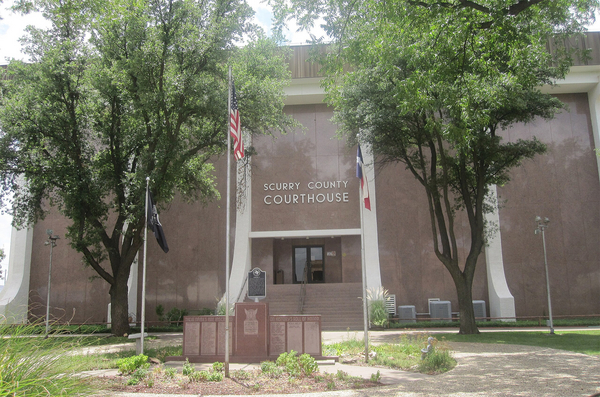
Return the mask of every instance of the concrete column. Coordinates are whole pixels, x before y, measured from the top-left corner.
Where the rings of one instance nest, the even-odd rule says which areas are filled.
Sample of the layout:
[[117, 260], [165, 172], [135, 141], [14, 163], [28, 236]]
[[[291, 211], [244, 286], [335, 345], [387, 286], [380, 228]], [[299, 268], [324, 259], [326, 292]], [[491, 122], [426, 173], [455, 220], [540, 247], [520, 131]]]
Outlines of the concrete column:
[[[230, 274], [229, 287], [229, 301], [231, 305], [237, 302], [243, 302], [246, 295], [246, 277], [251, 268], [251, 259], [252, 255], [251, 246], [251, 240], [249, 236], [251, 231], [252, 191], [250, 164], [245, 165], [243, 160], [237, 163], [237, 181], [235, 189], [236, 193], [236, 218], [235, 235], [233, 257]], [[249, 146], [251, 143], [245, 143]]]
[[[595, 149], [598, 151], [600, 148], [600, 134], [599, 130], [600, 126], [600, 101], [598, 101], [600, 94], [600, 84], [595, 84], [594, 88], [588, 91], [588, 99], [590, 110], [590, 115], [592, 126], [592, 131], [594, 142]], [[596, 156], [597, 163], [600, 176], [600, 157]]]
[[31, 260], [32, 252], [33, 228], [27, 228], [19, 230], [12, 228], [10, 253], [8, 269], [8, 278], [5, 283], [5, 287], [0, 292], [0, 322], [5, 320], [10, 324], [23, 324], [27, 322], [30, 275]]
[[492, 185], [487, 199], [488, 203], [494, 208], [493, 212], [486, 214], [486, 224], [493, 230], [486, 230], [486, 233], [493, 234], [488, 239], [485, 249], [490, 312], [490, 317], [505, 318], [501, 321], [516, 321], [515, 307], [514, 298], [510, 292], [506, 280], [503, 262], [502, 249], [502, 245], [496, 186]]
[[373, 157], [370, 148], [364, 147], [362, 152], [365, 165], [366, 176], [369, 186], [369, 190], [371, 210], [363, 210], [364, 221], [365, 257], [365, 261], [367, 277], [367, 289], [372, 291], [376, 290], [382, 286], [379, 255], [378, 234], [377, 221], [376, 186]]

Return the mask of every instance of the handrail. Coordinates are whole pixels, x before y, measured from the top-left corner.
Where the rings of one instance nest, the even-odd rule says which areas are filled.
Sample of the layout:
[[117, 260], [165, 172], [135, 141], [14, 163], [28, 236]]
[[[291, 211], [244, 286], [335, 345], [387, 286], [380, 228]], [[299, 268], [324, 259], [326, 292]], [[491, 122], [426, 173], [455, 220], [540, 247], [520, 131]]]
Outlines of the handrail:
[[308, 272], [308, 262], [307, 262], [304, 268], [303, 277], [301, 284], [299, 301], [299, 305], [298, 310], [299, 314], [303, 314], [303, 310], [305, 301], [306, 291], [306, 287]]

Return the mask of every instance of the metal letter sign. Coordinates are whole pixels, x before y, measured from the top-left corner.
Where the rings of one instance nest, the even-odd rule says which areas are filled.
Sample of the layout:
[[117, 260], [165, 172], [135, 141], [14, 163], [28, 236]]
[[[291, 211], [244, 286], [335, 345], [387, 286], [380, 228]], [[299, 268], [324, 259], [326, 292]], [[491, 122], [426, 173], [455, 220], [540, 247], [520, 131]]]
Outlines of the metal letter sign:
[[254, 299], [256, 303], [260, 299], [264, 299], [266, 296], [266, 272], [261, 270], [260, 268], [253, 268], [248, 274], [248, 298]]

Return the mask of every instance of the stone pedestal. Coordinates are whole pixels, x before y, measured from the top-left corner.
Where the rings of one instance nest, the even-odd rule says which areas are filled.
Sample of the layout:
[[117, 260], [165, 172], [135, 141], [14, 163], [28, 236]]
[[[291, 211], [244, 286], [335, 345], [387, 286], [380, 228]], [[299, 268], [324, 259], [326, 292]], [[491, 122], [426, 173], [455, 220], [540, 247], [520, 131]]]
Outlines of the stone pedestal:
[[236, 330], [235, 337], [236, 343], [235, 356], [241, 356], [268, 357], [268, 330], [267, 326], [268, 320], [268, 303], [235, 303], [235, 314]]

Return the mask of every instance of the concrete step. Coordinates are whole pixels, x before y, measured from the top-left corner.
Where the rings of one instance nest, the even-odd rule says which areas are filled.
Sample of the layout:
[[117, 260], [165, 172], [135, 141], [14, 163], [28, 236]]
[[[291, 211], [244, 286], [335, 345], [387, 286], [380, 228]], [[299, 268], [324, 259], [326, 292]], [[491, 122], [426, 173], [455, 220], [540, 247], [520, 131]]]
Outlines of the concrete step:
[[[337, 284], [306, 284], [306, 296], [302, 314], [319, 314], [322, 318], [322, 330], [359, 330], [363, 328], [363, 322], [362, 301], [358, 298], [362, 296], [362, 285], [358, 283], [341, 283]], [[299, 314], [299, 300], [301, 288], [299, 284], [284, 285], [268, 285], [267, 290], [267, 297], [264, 301], [269, 303], [269, 313], [276, 315], [290, 315]]]

